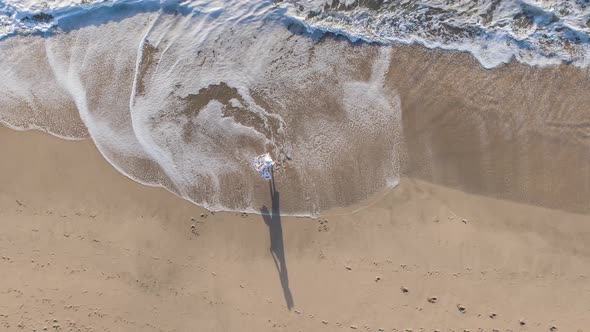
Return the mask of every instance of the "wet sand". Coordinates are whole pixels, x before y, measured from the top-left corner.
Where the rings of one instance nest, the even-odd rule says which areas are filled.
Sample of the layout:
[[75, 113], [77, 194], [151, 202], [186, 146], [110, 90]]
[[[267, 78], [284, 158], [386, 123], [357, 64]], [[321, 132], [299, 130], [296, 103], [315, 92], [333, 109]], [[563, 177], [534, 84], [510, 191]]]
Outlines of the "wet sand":
[[[457, 191], [405, 176], [397, 188], [385, 196], [372, 199], [370, 207], [351, 214], [351, 208], [328, 211], [320, 220], [282, 217], [272, 213], [280, 209], [280, 195], [273, 206], [267, 206], [270, 216], [219, 213], [211, 214], [159, 188], [145, 187], [124, 177], [106, 163], [90, 141], [64, 141], [39, 132], [19, 132], [1, 128], [0, 199], [1, 254], [0, 329], [8, 331], [56, 330], [71, 331], [338, 331], [360, 330], [411, 331], [510, 331], [583, 331], [589, 325], [590, 250], [586, 244], [590, 229], [589, 216]], [[279, 193], [289, 188], [276, 187]]]
[[539, 68], [513, 63], [490, 70], [482, 69], [471, 56], [463, 53], [427, 50], [421, 47], [394, 47], [386, 85], [400, 94], [405, 152], [404, 174], [440, 184], [478, 194], [586, 214], [590, 214], [590, 152], [590, 94], [585, 92], [590, 86], [589, 70], [567, 65]]

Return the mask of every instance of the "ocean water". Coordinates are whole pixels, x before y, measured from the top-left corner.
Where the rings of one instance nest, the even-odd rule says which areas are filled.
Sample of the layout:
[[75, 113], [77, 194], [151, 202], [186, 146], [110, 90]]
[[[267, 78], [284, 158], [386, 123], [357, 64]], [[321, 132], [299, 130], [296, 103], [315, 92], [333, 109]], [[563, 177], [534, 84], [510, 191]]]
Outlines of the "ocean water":
[[[281, 196], [281, 214], [316, 215], [328, 208], [351, 204], [398, 183], [404, 148], [399, 94], [385, 84], [392, 65], [391, 49], [383, 44], [418, 43], [431, 48], [452, 49], [471, 53], [487, 69], [514, 60], [531, 65], [548, 66], [565, 62], [581, 67], [588, 66], [588, 2], [412, 1], [268, 1], [258, 0], [192, 1], [123, 0], [103, 1], [34, 1], [0, 0], [0, 122], [17, 130], [39, 129], [66, 139], [92, 139], [103, 156], [121, 173], [138, 182], [167, 189], [184, 198], [212, 210], [257, 212], [270, 201], [268, 186], [251, 167], [252, 158], [268, 151], [276, 162], [275, 177]], [[351, 43], [323, 37], [329, 32], [369, 43]]]
[[469, 52], [487, 69], [515, 60], [532, 65], [547, 65], [569, 63], [582, 67], [589, 66], [590, 1], [584, 0], [512, 0], [508, 1], [494, 0], [473, 1], [449, 0], [310, 0], [306, 1], [292, 1], [293, 7], [290, 15], [297, 17], [311, 30], [328, 31], [355, 39], [384, 43], [420, 44], [427, 47]]
[[590, 1], [584, 0], [513, 0], [509, 1], [493, 0], [470, 1], [464, 0], [310, 0], [244, 1], [204, 1], [188, 0], [184, 1], [146, 0], [0, 0], [0, 38], [14, 34], [45, 32], [58, 27], [60, 20], [90, 12], [99, 8], [119, 5], [144, 6], [151, 4], [170, 9], [177, 7], [192, 15], [201, 14], [214, 10], [232, 16], [231, 20], [262, 20], [270, 11], [303, 24], [311, 32], [329, 32], [346, 36], [352, 40], [361, 40], [386, 44], [392, 43], [421, 44], [427, 47], [469, 52], [477, 58], [485, 68], [491, 68], [515, 60], [533, 65], [549, 65], [565, 62], [584, 67], [589, 65]]

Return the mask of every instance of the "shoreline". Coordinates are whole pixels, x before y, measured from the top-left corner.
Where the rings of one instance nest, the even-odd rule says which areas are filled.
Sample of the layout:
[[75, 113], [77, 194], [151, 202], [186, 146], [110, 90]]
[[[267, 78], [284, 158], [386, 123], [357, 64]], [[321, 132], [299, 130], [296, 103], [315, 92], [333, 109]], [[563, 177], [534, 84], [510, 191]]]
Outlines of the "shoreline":
[[[492, 71], [485, 69], [469, 54], [428, 49], [422, 46], [382, 47], [352, 44], [343, 37], [327, 37], [315, 43], [293, 32], [279, 30], [276, 43], [286, 47], [277, 68], [291, 63], [316, 68], [298, 78], [300, 84], [291, 84], [291, 76], [270, 71], [257, 83], [247, 87], [255, 104], [269, 111], [262, 117], [246, 108], [220, 116], [219, 110], [200, 111], [210, 101], [220, 101], [228, 109], [231, 98], [243, 99], [237, 88], [222, 84], [199, 89], [179, 85], [170, 91], [181, 99], [168, 103], [159, 93], [152, 61], [159, 56], [157, 47], [138, 58], [137, 49], [125, 46], [123, 57], [98, 50], [74, 56], [79, 63], [98, 62], [102, 75], [94, 75], [94, 68], [79, 68], [89, 109], [85, 111], [88, 125], [94, 128], [94, 140], [113, 167], [140, 183], [164, 187], [214, 210], [257, 210], [256, 205], [269, 204], [266, 188], [253, 173], [243, 167], [250, 157], [266, 151], [269, 141], [276, 145], [273, 152], [290, 172], [277, 171], [279, 183], [291, 189], [283, 209], [291, 215], [320, 214], [336, 207], [369, 200], [399, 176], [415, 178], [481, 195], [581, 213], [590, 214], [586, 197], [590, 196], [590, 145], [587, 134], [590, 98], [585, 89], [590, 83], [589, 72], [566, 65], [538, 68], [513, 62]], [[18, 41], [28, 43], [22, 50], [36, 54], [38, 58], [17, 62], [14, 71], [27, 77], [37, 75], [31, 71], [31, 64], [47, 63], [40, 80], [27, 83], [39, 95], [29, 100], [6, 99], [6, 121], [17, 124], [48, 120], [47, 130], [58, 134], [87, 132], [70, 95], [76, 91], [64, 91], [48, 62], [45, 41], [30, 37]], [[131, 111], [129, 103], [135, 76], [147, 85], [140, 90], [152, 91], [152, 100], [141, 94], [144, 106], [162, 102], [162, 109], [181, 110], [184, 115], [152, 116], [169, 120], [131, 119], [146, 113], [140, 108]], [[80, 36], [95, 36], [92, 27], [52, 36], [51, 43], [69, 45]], [[100, 31], [116, 32], [123, 23], [133, 31], [143, 29], [143, 17], [133, 17], [122, 23], [105, 25]], [[293, 52], [303, 43], [309, 48], [306, 62]], [[62, 103], [38, 109], [38, 99], [51, 101], [52, 96]], [[260, 124], [277, 118], [288, 120], [279, 126], [275, 123], [262, 130]], [[15, 39], [0, 45], [7, 52], [20, 46]], [[246, 133], [224, 127], [231, 122]], [[343, 56], [337, 62], [325, 61], [333, 55]], [[61, 60], [65, 65], [73, 60], [66, 54]], [[184, 64], [197, 73], [205, 69]], [[222, 129], [231, 132], [223, 137], [216, 136]], [[134, 42], [138, 37], [131, 33], [124, 36]], [[133, 128], [142, 122], [140, 134]], [[322, 79], [316, 79], [317, 73], [326, 73]], [[219, 172], [207, 172], [212, 166]], [[304, 101], [299, 96], [311, 97]]]
[[[590, 249], [587, 244], [590, 227], [590, 93], [590, 71], [567, 65], [536, 67], [514, 62], [488, 70], [469, 54], [457, 51], [432, 50], [420, 45], [383, 47], [349, 42], [346, 38], [329, 36], [313, 41], [296, 30], [277, 28], [262, 42], [257, 29], [226, 40], [223, 47], [212, 39], [193, 48], [189, 32], [200, 33], [192, 21], [148, 12], [105, 24], [74, 29], [44, 40], [33, 37], [0, 41], [0, 47], [8, 56], [3, 62], [8, 74], [3, 120], [15, 124], [45, 125], [54, 135], [36, 130], [20, 131], [0, 127], [0, 280], [0, 329], [87, 331], [392, 331], [580, 331], [590, 325]], [[279, 162], [276, 187], [271, 187], [246, 168], [251, 156], [267, 151], [269, 141]], [[179, 195], [223, 206], [249, 207], [256, 213], [210, 212]], [[204, 86], [193, 79], [219, 71], [221, 82]], [[281, 212], [320, 210], [316, 218], [288, 216]], [[59, 134], [91, 138], [75, 142], [56, 138]], [[253, 71], [230, 70], [222, 64], [242, 64]], [[274, 46], [260, 58], [259, 48]], [[378, 190], [399, 180], [393, 189]]]

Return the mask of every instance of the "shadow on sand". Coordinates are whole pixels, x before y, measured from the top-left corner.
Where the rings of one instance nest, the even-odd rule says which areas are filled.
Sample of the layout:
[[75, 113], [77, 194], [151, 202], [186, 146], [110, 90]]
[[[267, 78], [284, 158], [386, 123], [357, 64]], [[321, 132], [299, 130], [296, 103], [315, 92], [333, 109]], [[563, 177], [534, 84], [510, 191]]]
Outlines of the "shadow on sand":
[[291, 310], [294, 304], [291, 292], [289, 288], [287, 267], [285, 258], [283, 240], [279, 201], [279, 192], [275, 190], [274, 175], [269, 182], [272, 205], [272, 209], [269, 214], [268, 208], [264, 205], [261, 209], [261, 214], [267, 227], [268, 225], [270, 240], [270, 251], [278, 272], [283, 292], [288, 309]]

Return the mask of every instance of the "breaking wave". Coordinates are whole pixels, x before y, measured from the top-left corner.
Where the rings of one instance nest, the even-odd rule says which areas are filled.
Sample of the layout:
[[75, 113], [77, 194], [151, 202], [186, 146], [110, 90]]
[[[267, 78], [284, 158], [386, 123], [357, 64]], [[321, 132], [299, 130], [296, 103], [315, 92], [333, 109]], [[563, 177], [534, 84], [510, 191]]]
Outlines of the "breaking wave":
[[299, 18], [308, 29], [326, 31], [347, 36], [353, 40], [361, 39], [369, 42], [388, 43], [420, 44], [427, 47], [469, 52], [487, 69], [515, 60], [531, 65], [553, 65], [563, 63], [570, 63], [580, 67], [587, 67], [590, 63], [589, 57], [590, 51], [589, 35], [590, 31], [590, 2], [583, 0], [523, 0], [511, 1], [489, 0], [480, 1], [412, 0], [290, 0], [290, 15]]
[[[256, 16], [271, 9], [302, 24], [311, 32], [329, 32], [346, 36], [354, 41], [361, 39], [369, 42], [386, 43], [422, 44], [427, 47], [468, 52], [475, 56], [484, 68], [492, 68], [515, 59], [530, 65], [550, 65], [569, 63], [582, 67], [589, 66], [590, 3], [585, 0], [566, 0], [562, 1], [534, 0], [503, 1], [497, 0], [472, 1], [378, 0], [283, 0], [279, 1], [245, 1], [240, 6], [259, 11]], [[219, 11], [231, 12], [235, 2], [186, 0], [182, 1], [150, 0], [53, 0], [41, 2], [37, 0], [0, 0], [0, 38], [14, 34], [43, 33], [58, 27], [60, 21], [104, 7], [121, 6], [156, 7], [160, 9], [181, 10], [194, 15], [218, 6]]]

